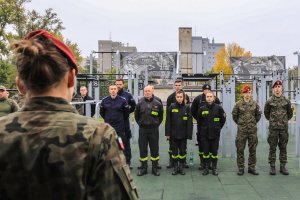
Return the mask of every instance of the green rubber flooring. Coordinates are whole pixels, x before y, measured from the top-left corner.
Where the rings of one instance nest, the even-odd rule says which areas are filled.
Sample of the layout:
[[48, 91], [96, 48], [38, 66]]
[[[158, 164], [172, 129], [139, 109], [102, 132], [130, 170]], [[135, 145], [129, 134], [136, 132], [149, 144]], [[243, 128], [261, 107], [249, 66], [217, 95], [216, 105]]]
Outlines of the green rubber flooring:
[[[161, 175], [157, 177], [151, 174], [151, 164], [148, 160], [148, 174], [141, 177], [137, 177], [137, 168], [140, 164], [138, 160], [139, 154], [137, 141], [132, 140], [132, 151], [133, 155], [132, 164], [133, 167], [132, 172], [138, 191], [141, 200], [249, 200], [280, 200], [287, 199], [300, 200], [300, 183], [299, 160], [296, 155], [295, 144], [295, 136], [291, 135], [288, 146], [288, 162], [287, 167], [290, 173], [289, 177], [279, 174], [279, 163], [277, 163], [277, 174], [274, 176], [269, 175], [269, 167], [267, 159], [268, 155], [268, 145], [266, 141], [259, 141], [257, 152], [257, 170], [261, 175], [255, 176], [247, 173], [247, 167], [243, 176], [237, 176], [236, 158], [230, 158], [230, 138], [227, 138], [226, 150], [228, 155], [224, 159], [219, 151], [218, 176], [213, 176], [210, 171], [210, 175], [203, 176], [201, 171], [198, 170], [199, 162], [197, 146], [195, 146], [195, 137], [188, 141], [188, 157], [191, 150], [194, 155], [194, 163], [189, 169], [185, 169], [186, 175], [171, 175], [172, 169], [165, 169], [168, 162], [168, 144], [165, 139], [163, 125], [160, 128], [160, 160], [159, 162], [162, 167], [160, 171]], [[246, 149], [245, 154], [246, 166], [247, 166], [248, 150]]]

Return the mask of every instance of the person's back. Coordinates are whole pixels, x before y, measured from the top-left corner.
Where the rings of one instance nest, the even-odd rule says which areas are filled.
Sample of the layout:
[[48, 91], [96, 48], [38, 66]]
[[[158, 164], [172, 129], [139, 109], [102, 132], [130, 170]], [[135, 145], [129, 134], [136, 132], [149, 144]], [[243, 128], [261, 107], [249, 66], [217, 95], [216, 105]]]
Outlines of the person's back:
[[[128, 199], [125, 188], [121, 187], [122, 173], [120, 164], [125, 162], [124, 157], [116, 143], [115, 132], [107, 123], [99, 123], [92, 119], [76, 114], [75, 108], [68, 104], [68, 102], [61, 98], [49, 97], [34, 97], [26, 104], [21, 111], [0, 119], [1, 126], [0, 129], [0, 165], [1, 195], [3, 199], [28, 199], [32, 200], [37, 199], [85, 199], [87, 196], [102, 199]], [[114, 171], [114, 167], [119, 170]]]
[[76, 110], [70, 103], [74, 91], [75, 79], [78, 69], [74, 56], [69, 48], [62, 42], [46, 31], [41, 30], [30, 33], [14, 44], [16, 55], [16, 64], [18, 73], [16, 84], [20, 92], [26, 96], [26, 102], [20, 111], [0, 118], [0, 200], [17, 200], [22, 199], [27, 200], [67, 200], [80, 200], [93, 199], [110, 200], [137, 199], [136, 189], [120, 145], [117, 141], [115, 131], [111, 126], [77, 114]]

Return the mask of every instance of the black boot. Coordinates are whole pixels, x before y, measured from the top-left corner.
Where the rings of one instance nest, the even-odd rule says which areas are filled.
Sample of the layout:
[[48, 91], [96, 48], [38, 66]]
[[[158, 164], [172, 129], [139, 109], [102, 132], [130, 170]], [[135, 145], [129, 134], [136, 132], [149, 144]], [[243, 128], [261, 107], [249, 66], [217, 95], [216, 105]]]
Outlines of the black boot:
[[160, 164], [158, 162], [157, 164], [157, 168], [160, 169], [162, 168]]
[[242, 176], [244, 173], [244, 168], [239, 168], [237, 175]]
[[142, 176], [146, 174], [147, 174], [147, 161], [142, 161], [141, 163], [141, 167], [140, 165], [139, 170], [137, 176]]
[[178, 167], [178, 162], [173, 162], [174, 169], [172, 173], [172, 175], [177, 175], [179, 170]]
[[156, 176], [160, 176], [160, 174], [158, 170], [158, 161], [152, 161], [152, 174]]
[[209, 170], [213, 170], [212, 163], [212, 159], [210, 158], [209, 157], [208, 162]]
[[215, 161], [212, 161], [212, 174], [216, 176], [218, 175], [217, 168], [217, 161], [213, 160]]
[[201, 155], [199, 156], [200, 160], [200, 165], [198, 169], [201, 170], [205, 169], [204, 168], [204, 163], [203, 156]]
[[185, 175], [184, 168], [184, 162], [180, 162], [179, 165], [179, 172], [181, 175]]
[[128, 165], [130, 170], [133, 169], [131, 165], [131, 162], [130, 161], [126, 161], [127, 165]]
[[204, 168], [202, 174], [203, 175], [208, 175], [209, 173], [209, 167], [207, 163], [204, 163]]
[[276, 172], [275, 165], [271, 165], [270, 168], [270, 170], [269, 174], [272, 175], [276, 175]]
[[280, 173], [284, 175], [289, 175], [289, 173], [285, 166], [285, 163], [281, 163], [280, 166]]
[[248, 168], [248, 173], [255, 175], [259, 175], [259, 173], [254, 169], [256, 168]]

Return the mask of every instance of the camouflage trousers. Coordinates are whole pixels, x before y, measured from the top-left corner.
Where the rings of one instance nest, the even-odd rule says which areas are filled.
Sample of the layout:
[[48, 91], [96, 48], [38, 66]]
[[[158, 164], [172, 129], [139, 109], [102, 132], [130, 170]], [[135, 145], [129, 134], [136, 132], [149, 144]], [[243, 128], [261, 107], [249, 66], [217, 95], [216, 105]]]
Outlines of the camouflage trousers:
[[257, 132], [257, 128], [255, 126], [253, 129], [243, 130], [244, 129], [238, 127], [238, 130], [235, 142], [237, 151], [237, 164], [238, 168], [244, 168], [245, 163], [244, 152], [247, 141], [248, 141], [249, 154], [248, 163], [248, 168], [255, 168], [256, 164], [256, 150], [258, 142]]
[[278, 145], [280, 153], [279, 152], [279, 157], [280, 163], [284, 164], [287, 163], [287, 147], [289, 135], [287, 130], [279, 130], [269, 129], [269, 134], [267, 140], [269, 144], [269, 163], [271, 166], [275, 166], [276, 158], [276, 149], [277, 145]]

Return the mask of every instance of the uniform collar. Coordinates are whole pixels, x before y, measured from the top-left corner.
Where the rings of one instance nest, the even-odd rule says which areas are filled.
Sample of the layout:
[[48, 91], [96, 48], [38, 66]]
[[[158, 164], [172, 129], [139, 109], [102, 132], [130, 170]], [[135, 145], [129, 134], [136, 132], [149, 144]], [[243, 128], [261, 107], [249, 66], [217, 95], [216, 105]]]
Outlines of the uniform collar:
[[58, 97], [33, 97], [29, 99], [28, 100], [24, 106], [22, 107], [21, 111], [63, 111], [68, 112], [77, 113], [77, 112], [74, 106], [73, 106], [65, 99]]

